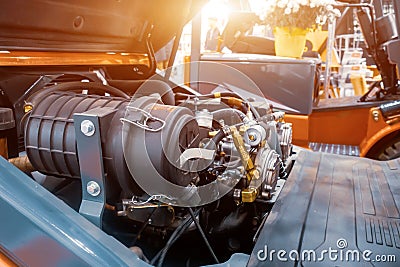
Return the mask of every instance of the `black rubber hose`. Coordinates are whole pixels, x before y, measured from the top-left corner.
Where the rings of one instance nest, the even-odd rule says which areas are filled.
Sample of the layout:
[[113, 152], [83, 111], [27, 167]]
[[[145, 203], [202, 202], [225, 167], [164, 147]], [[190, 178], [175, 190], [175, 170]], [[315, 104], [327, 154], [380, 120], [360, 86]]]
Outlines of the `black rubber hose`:
[[218, 132], [212, 139], [216, 145], [217, 144], [227, 135], [225, 133], [222, 129], [218, 131]]
[[[243, 120], [247, 119], [247, 116], [242, 112], [240, 110], [234, 109], [224, 108], [226, 109], [222, 109], [211, 112], [214, 118], [213, 119], [217, 121], [224, 119], [226, 124], [230, 124], [229, 125], [238, 123], [243, 122]], [[240, 118], [240, 122], [238, 119], [235, 115], [236, 115]], [[226, 122], [227, 118], [231, 123]], [[234, 119], [236, 119], [236, 122], [234, 122]]]
[[240, 106], [235, 104], [233, 105], [230, 103], [230, 99], [226, 97], [222, 97], [220, 98], [222, 103], [224, 103], [229, 106], [236, 106], [244, 113], [247, 113], [248, 111], [248, 107], [244, 101], [243, 100], [240, 104]]
[[28, 98], [26, 101], [36, 105], [36, 101], [40, 101], [47, 95], [52, 93], [56, 91], [80, 91], [84, 90], [93, 91], [99, 93], [108, 93], [113, 96], [118, 97], [129, 99], [131, 97], [121, 90], [111, 86], [93, 82], [68, 82], [66, 83], [56, 84], [37, 92]]
[[387, 118], [388, 117], [394, 116], [400, 114], [400, 101], [392, 101], [394, 102], [387, 103], [380, 105], [380, 109], [381, 111], [383, 116]]

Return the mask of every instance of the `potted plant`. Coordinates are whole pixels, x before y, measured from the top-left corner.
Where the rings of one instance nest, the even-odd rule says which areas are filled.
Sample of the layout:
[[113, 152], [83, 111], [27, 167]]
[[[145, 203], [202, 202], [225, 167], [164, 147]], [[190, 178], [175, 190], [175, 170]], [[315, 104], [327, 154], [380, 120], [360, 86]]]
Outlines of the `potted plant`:
[[335, 1], [333, 0], [267, 0], [267, 9], [265, 21], [270, 25], [274, 32], [275, 38], [275, 51], [277, 56], [286, 56], [299, 58], [302, 54], [305, 46], [306, 38], [306, 34], [309, 30], [317, 25], [321, 25], [325, 24], [327, 20], [340, 15], [340, 11], [334, 7]]

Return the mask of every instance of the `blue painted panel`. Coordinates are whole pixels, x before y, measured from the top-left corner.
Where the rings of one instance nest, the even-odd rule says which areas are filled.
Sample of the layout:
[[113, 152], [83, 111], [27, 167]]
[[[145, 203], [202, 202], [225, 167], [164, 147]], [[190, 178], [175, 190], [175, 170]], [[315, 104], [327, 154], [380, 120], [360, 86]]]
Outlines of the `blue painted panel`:
[[0, 244], [27, 265], [44, 267], [49, 266], [150, 266], [138, 258], [135, 254], [118, 241], [105, 233], [19, 170], [0, 157], [0, 237]]

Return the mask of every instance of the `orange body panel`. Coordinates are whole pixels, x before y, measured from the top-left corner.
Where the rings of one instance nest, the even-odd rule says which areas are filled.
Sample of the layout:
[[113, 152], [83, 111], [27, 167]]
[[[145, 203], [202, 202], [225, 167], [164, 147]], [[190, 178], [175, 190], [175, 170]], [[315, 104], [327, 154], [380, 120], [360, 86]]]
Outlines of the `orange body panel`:
[[383, 117], [378, 107], [371, 108], [354, 106], [352, 109], [335, 109], [335, 108], [319, 111], [314, 111], [310, 116], [285, 114], [285, 121], [293, 124], [293, 144], [307, 148], [310, 142], [332, 144], [339, 144], [359, 146], [360, 150], [360, 156], [366, 156], [370, 149], [387, 135], [400, 130], [400, 121], [396, 120], [389, 121]]
[[356, 108], [349, 110], [332, 110], [321, 112], [315, 112], [310, 115], [309, 132], [310, 132], [309, 139], [310, 142], [315, 142], [333, 144], [358, 145], [365, 137], [367, 130], [367, 117], [369, 113], [369, 109], [363, 108]]
[[308, 147], [309, 133], [309, 117], [304, 115], [296, 115], [286, 114], [285, 117], [285, 121], [288, 122], [292, 123], [292, 127], [293, 131], [292, 136], [293, 143], [299, 146], [306, 147]]
[[146, 54], [128, 53], [91, 53], [69, 52], [48, 52], [26, 51], [0, 51], [0, 66], [34, 66], [77, 65], [129, 65], [136, 64], [149, 65], [149, 60]]
[[314, 112], [308, 116], [300, 115], [285, 115], [285, 121], [293, 124], [293, 138], [294, 144], [304, 146], [305, 143], [312, 142], [335, 144], [359, 145], [366, 135], [368, 126], [367, 123], [369, 112], [368, 108], [355, 109], [349, 110], [332, 110], [320, 112]]

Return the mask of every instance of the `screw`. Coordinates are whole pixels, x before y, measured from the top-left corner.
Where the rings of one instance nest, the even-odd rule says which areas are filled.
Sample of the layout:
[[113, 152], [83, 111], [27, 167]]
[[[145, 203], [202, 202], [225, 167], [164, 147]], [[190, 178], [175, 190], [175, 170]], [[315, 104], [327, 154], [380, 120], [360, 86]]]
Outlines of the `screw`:
[[94, 181], [89, 181], [87, 184], [87, 191], [89, 195], [90, 193], [90, 195], [95, 197], [99, 195], [101, 191], [100, 187], [98, 183]]
[[83, 120], [81, 123], [81, 131], [84, 135], [89, 137], [94, 135], [95, 131], [95, 127], [93, 123], [89, 120]]

